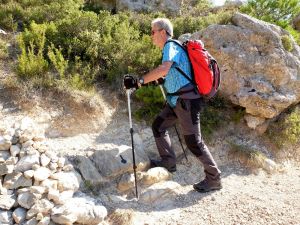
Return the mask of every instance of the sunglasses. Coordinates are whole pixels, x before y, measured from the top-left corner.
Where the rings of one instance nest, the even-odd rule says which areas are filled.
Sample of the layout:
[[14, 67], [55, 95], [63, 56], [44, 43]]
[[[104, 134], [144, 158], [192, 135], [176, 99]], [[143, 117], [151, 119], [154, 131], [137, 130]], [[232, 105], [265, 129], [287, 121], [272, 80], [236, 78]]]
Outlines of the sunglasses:
[[151, 35], [154, 35], [155, 33], [155, 32], [163, 30], [164, 29], [160, 29], [156, 30], [151, 30]]

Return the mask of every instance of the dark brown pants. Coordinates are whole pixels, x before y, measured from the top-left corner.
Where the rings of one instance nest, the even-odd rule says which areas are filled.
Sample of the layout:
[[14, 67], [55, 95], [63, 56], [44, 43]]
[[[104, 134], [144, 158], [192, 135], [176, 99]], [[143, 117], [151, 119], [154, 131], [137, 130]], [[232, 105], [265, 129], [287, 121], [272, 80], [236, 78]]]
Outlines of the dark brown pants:
[[197, 99], [183, 99], [179, 98], [175, 108], [171, 108], [167, 103], [159, 115], [157, 116], [152, 125], [152, 128], [156, 143], [157, 147], [163, 163], [166, 167], [170, 167], [176, 164], [176, 156], [171, 144], [167, 129], [173, 126], [178, 119], [187, 146], [190, 150], [202, 163], [204, 167], [204, 171], [207, 179], [216, 180], [220, 178], [220, 171], [217, 166], [212, 156], [204, 142], [201, 135], [200, 124], [200, 111], [202, 100], [201, 98]]

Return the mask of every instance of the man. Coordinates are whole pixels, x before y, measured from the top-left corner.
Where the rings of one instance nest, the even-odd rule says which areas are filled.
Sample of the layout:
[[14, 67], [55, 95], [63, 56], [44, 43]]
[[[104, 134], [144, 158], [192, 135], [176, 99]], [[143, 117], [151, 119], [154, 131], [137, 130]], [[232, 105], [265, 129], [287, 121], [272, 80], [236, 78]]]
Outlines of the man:
[[203, 100], [190, 81], [181, 74], [176, 68], [177, 66], [191, 78], [191, 66], [186, 52], [177, 44], [173, 42], [167, 42], [173, 35], [173, 27], [170, 21], [164, 18], [157, 18], [151, 22], [151, 36], [153, 44], [162, 49], [163, 58], [162, 59], [162, 64], [145, 75], [137, 81], [131, 81], [131, 86], [124, 81], [125, 88], [137, 87], [159, 79], [164, 77], [164, 89], [167, 94], [167, 103], [152, 124], [152, 128], [156, 143], [161, 159], [160, 161], [155, 160], [151, 160], [151, 167], [164, 167], [171, 172], [176, 172], [176, 156], [171, 144], [167, 129], [173, 126], [178, 120], [182, 130], [187, 146], [191, 151], [203, 164], [206, 177], [200, 182], [193, 185], [194, 189], [200, 192], [206, 192], [214, 190], [218, 190], [222, 188], [220, 176], [220, 171], [207, 147], [204, 143], [201, 135], [200, 126], [200, 108]]

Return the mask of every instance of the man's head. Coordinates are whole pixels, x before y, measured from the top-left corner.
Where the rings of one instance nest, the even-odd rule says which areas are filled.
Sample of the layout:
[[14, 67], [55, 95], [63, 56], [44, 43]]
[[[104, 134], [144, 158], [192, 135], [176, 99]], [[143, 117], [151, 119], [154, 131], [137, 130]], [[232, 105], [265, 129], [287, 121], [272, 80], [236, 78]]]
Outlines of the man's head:
[[173, 35], [173, 27], [171, 23], [168, 19], [164, 18], [156, 18], [158, 19], [154, 19], [151, 24], [151, 35], [154, 46], [155, 45], [162, 49], [164, 45], [168, 38], [171, 38]]

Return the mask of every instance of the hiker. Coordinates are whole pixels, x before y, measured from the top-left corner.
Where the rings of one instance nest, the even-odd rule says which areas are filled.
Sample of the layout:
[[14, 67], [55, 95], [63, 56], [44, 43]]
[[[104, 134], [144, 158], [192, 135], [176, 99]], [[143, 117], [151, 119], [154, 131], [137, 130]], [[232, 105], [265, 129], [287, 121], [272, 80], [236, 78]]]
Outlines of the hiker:
[[[199, 93], [195, 89], [194, 85], [174, 68], [177, 66], [191, 77], [191, 66], [186, 52], [180, 46], [173, 42], [166, 42], [173, 37], [173, 27], [170, 21], [165, 18], [157, 18], [152, 21], [151, 26], [151, 36], [153, 44], [162, 49], [162, 64], [146, 74], [138, 80], [132, 77], [132, 80], [123, 81], [126, 88], [138, 88], [145, 84], [164, 78], [163, 88], [166, 93], [167, 102], [162, 110], [152, 124], [152, 128], [158, 150], [161, 160], [151, 160], [151, 167], [164, 167], [170, 172], [176, 172], [176, 156], [171, 144], [167, 129], [175, 125], [177, 120], [180, 124], [184, 137], [187, 146], [190, 150], [202, 163], [204, 167], [205, 179], [193, 185], [195, 190], [201, 192], [206, 192], [222, 188], [220, 175], [220, 171], [212, 156], [202, 138], [200, 128], [200, 111], [203, 101]], [[169, 93], [179, 93], [175, 95]]]

